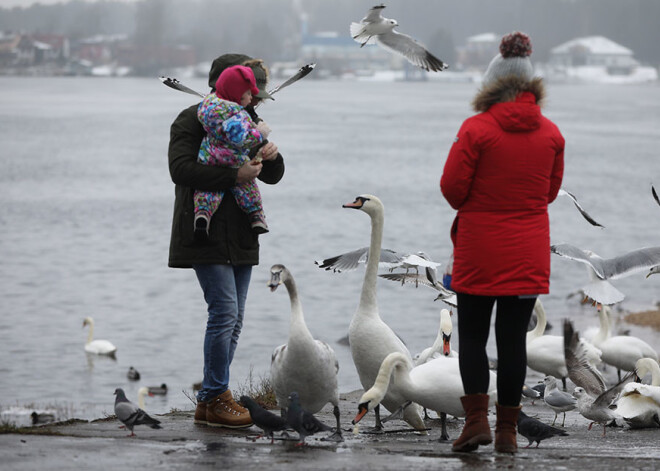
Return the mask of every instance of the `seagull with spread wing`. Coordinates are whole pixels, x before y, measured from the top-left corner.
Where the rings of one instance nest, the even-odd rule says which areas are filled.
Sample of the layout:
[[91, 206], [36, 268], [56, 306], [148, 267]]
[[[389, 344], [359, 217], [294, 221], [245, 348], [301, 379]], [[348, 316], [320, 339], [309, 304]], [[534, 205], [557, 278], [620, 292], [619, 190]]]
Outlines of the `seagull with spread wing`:
[[371, 8], [365, 17], [359, 23], [351, 22], [350, 31], [352, 38], [363, 46], [369, 44], [377, 44], [385, 49], [403, 56], [411, 63], [427, 71], [443, 71], [449, 66], [433, 55], [421, 44], [410, 36], [394, 31], [398, 24], [396, 20], [384, 18], [381, 14], [386, 5], [381, 4]]
[[608, 282], [608, 280], [626, 277], [634, 273], [660, 265], [660, 247], [652, 247], [642, 248], [608, 259], [603, 258], [589, 250], [584, 250], [569, 244], [551, 245], [551, 252], [563, 257], [585, 264], [590, 277], [590, 284], [582, 288], [585, 295], [599, 304], [610, 305], [621, 302], [626, 296]]

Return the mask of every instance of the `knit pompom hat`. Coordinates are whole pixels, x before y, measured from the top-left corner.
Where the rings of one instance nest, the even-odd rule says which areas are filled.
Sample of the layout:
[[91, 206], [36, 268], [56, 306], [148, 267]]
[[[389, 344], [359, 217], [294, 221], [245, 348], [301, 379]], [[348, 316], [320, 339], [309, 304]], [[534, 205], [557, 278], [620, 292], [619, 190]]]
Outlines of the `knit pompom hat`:
[[517, 31], [503, 36], [499, 47], [500, 53], [493, 58], [488, 67], [483, 77], [482, 84], [487, 85], [502, 77], [513, 75], [528, 80], [532, 80], [534, 70], [529, 57], [532, 52], [532, 47], [530, 38], [525, 34]]
[[253, 96], [259, 93], [259, 89], [257, 88], [254, 74], [251, 68], [245, 66], [237, 65], [228, 68], [223, 71], [218, 78], [215, 85], [215, 92], [218, 97], [224, 99], [240, 104], [242, 95], [249, 89]]

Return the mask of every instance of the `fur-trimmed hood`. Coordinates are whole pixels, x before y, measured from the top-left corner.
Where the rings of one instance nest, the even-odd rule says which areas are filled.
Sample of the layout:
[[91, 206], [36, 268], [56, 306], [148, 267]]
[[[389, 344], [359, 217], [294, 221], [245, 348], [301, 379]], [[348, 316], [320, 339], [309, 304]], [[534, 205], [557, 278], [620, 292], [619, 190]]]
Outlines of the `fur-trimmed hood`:
[[508, 102], [513, 102], [520, 93], [525, 92], [530, 92], [535, 96], [537, 105], [543, 106], [543, 101], [546, 95], [544, 83], [541, 77], [536, 77], [531, 80], [527, 80], [514, 76], [508, 76], [497, 80], [490, 84], [480, 89], [472, 102], [473, 109], [477, 112], [485, 112], [492, 106], [497, 103]]

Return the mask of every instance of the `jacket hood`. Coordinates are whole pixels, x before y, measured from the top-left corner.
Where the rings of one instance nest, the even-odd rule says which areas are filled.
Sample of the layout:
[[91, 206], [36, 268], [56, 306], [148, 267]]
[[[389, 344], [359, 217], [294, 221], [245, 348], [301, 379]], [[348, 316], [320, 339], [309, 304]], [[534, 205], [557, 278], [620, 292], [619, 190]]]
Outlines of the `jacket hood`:
[[538, 77], [528, 81], [511, 75], [497, 80], [481, 89], [474, 98], [472, 104], [474, 110], [478, 112], [490, 112], [501, 127], [506, 131], [528, 131], [538, 128], [542, 117], [540, 108], [545, 95], [545, 89], [542, 79]]

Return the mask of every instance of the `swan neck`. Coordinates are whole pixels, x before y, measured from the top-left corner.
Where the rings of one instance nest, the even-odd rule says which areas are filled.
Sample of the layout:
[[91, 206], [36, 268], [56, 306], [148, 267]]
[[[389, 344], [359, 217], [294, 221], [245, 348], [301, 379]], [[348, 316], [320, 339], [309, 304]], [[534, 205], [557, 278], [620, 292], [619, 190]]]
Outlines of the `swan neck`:
[[89, 330], [88, 328], [87, 344], [91, 343], [93, 340], [93, 336], [94, 326], [93, 322], [89, 321], [88, 320], [88, 324]]
[[599, 343], [604, 341], [610, 337], [610, 327], [609, 322], [608, 315], [606, 311], [607, 307], [603, 307], [599, 312], [600, 328], [598, 332], [595, 337], [596, 342]]
[[[408, 372], [411, 366], [403, 354], [396, 352], [385, 357], [379, 369], [375, 382], [371, 389], [377, 396], [377, 402], [379, 403], [385, 396], [389, 388], [391, 378], [394, 374], [396, 383], [400, 387], [405, 383], [407, 383], [409, 378]], [[408, 365], [408, 369], [404, 372], [397, 368], [398, 365], [404, 366]]]
[[375, 306], [377, 303], [376, 298], [377, 278], [380, 259], [384, 218], [383, 214], [379, 211], [371, 215], [371, 236], [368, 259], [366, 267], [360, 300], [360, 306], [367, 305]]
[[291, 330], [298, 330], [303, 329], [304, 331], [309, 332], [305, 323], [302, 305], [295, 282], [290, 276], [283, 282], [289, 294], [291, 310], [291, 317], [290, 326]]
[[547, 324], [546, 314], [541, 301], [537, 298], [534, 308], [534, 313], [536, 313], [537, 321], [536, 326], [532, 330], [528, 332], [526, 337], [528, 342], [541, 336], [544, 334]]

